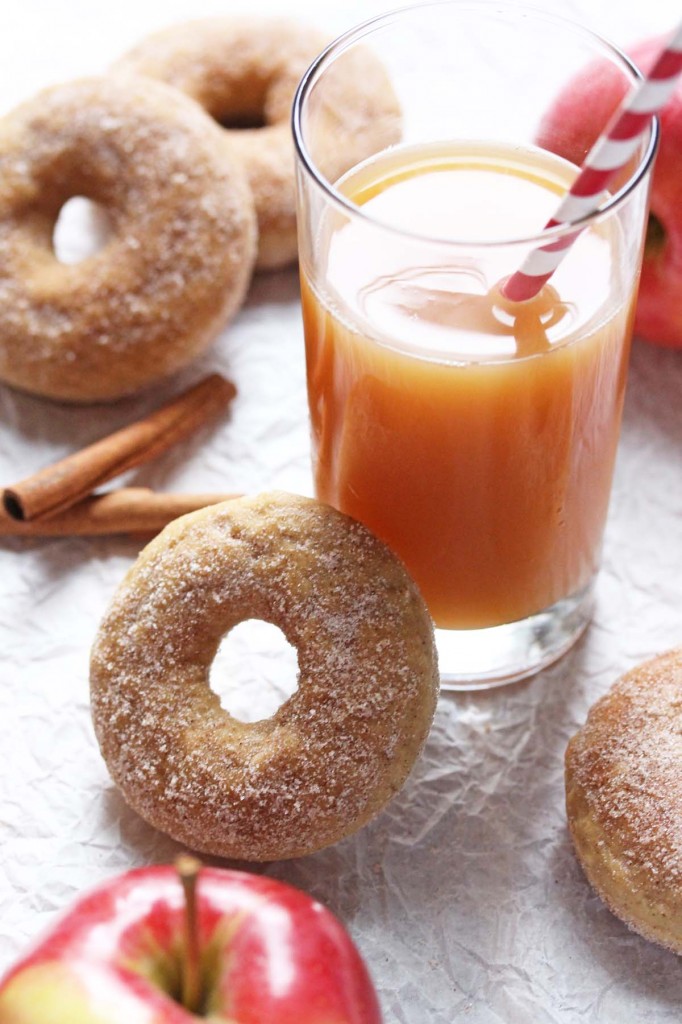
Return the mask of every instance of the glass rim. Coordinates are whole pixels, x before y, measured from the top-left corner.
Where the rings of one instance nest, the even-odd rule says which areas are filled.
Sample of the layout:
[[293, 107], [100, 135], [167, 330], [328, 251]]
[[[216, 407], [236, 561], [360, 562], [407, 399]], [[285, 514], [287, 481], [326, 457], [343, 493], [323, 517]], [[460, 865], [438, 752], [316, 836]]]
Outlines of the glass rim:
[[624, 51], [603, 36], [572, 19], [546, 11], [536, 6], [504, 0], [421, 0], [375, 15], [347, 30], [329, 43], [312, 62], [300, 80], [293, 100], [291, 122], [295, 151], [301, 166], [314, 183], [339, 210], [372, 226], [410, 240], [452, 248], [490, 248], [521, 245], [544, 245], [560, 239], [601, 221], [619, 209], [645, 178], [652, 166], [659, 142], [660, 124], [658, 116], [652, 118], [647, 146], [633, 173], [623, 185], [599, 208], [578, 218], [530, 235], [482, 240], [445, 238], [409, 231], [370, 215], [341, 192], [319, 170], [305, 143], [302, 122], [302, 112], [309, 92], [325, 69], [342, 53], [377, 29], [396, 21], [401, 15], [426, 8], [449, 7], [472, 11], [484, 9], [531, 15], [547, 22], [566, 26], [605, 50], [625, 72], [629, 71], [634, 82], [643, 80], [644, 76], [638, 67]]

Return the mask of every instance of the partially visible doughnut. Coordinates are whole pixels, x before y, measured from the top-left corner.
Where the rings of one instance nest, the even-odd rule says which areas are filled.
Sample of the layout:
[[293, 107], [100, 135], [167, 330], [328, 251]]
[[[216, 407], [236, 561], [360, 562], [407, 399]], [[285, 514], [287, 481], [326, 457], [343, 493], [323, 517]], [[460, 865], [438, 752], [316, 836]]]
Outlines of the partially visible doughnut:
[[570, 741], [566, 754], [566, 789], [569, 826], [579, 860], [592, 886], [615, 914], [642, 936], [682, 955], [682, 647], [655, 658], [629, 672], [590, 710], [586, 723]]
[[[254, 195], [259, 229], [257, 269], [273, 269], [295, 262], [297, 252], [293, 145], [290, 124], [292, 100], [301, 76], [329, 41], [317, 31], [285, 20], [229, 17], [211, 18], [174, 26], [147, 38], [114, 65], [115, 71], [143, 74], [166, 82], [190, 96], [224, 127], [227, 146], [243, 159]], [[335, 181], [345, 170], [400, 138], [400, 109], [385, 71], [367, 49], [342, 58], [341, 74], [330, 74], [325, 102], [329, 106], [323, 143], [325, 172]]]
[[[38, 395], [75, 402], [119, 399], [177, 370], [205, 349], [241, 302], [250, 279], [255, 253], [255, 216], [250, 191], [239, 163], [226, 157], [211, 121], [198, 107], [175, 90], [151, 80], [115, 77], [74, 81], [45, 90], [0, 121], [0, 380]], [[101, 250], [77, 264], [65, 265], [54, 256], [53, 231], [61, 206], [76, 194], [100, 203], [110, 217], [113, 234]]]
[[[399, 560], [360, 523], [311, 499], [277, 493], [223, 503], [180, 518], [168, 526], [143, 552], [123, 582], [99, 630], [91, 660], [91, 697], [95, 730], [110, 773], [128, 803], [150, 823], [195, 850], [232, 858], [261, 861], [302, 856], [339, 840], [368, 822], [402, 786], [427, 736], [435, 708], [439, 680], [432, 624], [421, 596]], [[299, 653], [298, 690], [268, 719], [247, 725], [227, 714], [209, 685], [209, 670], [223, 636], [238, 623], [254, 617], [277, 625]]]

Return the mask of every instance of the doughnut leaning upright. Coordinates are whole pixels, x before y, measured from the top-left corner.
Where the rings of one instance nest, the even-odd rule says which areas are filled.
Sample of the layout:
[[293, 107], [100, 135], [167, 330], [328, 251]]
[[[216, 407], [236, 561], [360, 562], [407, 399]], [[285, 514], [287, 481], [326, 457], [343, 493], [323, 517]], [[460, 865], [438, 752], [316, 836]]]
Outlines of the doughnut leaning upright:
[[[278, 493], [226, 502], [175, 520], [146, 548], [127, 575], [99, 629], [91, 660], [91, 699], [95, 731], [111, 775], [130, 805], [152, 824], [197, 851], [246, 860], [273, 860], [305, 855], [337, 841], [364, 825], [400, 789], [428, 735], [436, 704], [438, 676], [433, 627], [421, 595], [397, 557], [360, 523], [312, 499]], [[209, 669], [224, 634], [250, 617], [277, 625], [299, 654], [299, 688], [270, 718], [247, 724], [225, 712], [209, 684]]]

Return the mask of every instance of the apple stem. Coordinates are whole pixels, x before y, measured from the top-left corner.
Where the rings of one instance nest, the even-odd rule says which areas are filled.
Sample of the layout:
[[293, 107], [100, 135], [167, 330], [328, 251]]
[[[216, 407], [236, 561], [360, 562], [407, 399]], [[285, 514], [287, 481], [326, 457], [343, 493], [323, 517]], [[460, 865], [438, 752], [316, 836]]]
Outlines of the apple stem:
[[198, 1013], [200, 1007], [201, 991], [200, 955], [198, 929], [197, 900], [197, 882], [202, 866], [199, 860], [189, 855], [182, 855], [176, 859], [175, 866], [183, 889], [185, 902], [184, 911], [184, 955], [181, 966], [181, 995], [182, 1005], [191, 1013]]
[[666, 231], [660, 219], [652, 212], [649, 212], [645, 241], [645, 251], [652, 254], [661, 249], [666, 239]]

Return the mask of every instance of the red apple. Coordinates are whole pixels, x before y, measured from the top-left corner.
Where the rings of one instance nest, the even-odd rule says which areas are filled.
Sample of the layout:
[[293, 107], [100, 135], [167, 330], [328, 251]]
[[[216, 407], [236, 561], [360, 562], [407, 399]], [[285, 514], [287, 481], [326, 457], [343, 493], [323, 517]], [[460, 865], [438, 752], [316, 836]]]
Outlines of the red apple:
[[[653, 176], [648, 231], [635, 322], [635, 334], [651, 342], [671, 348], [682, 347], [682, 80], [661, 114], [661, 140]], [[562, 92], [543, 121], [537, 140], [540, 146], [557, 153], [579, 165], [625, 93], [623, 79], [609, 62], [600, 62], [592, 65]], [[668, 40], [666, 35], [642, 41], [628, 50], [629, 55], [645, 74]]]
[[221, 869], [203, 868], [194, 894], [191, 877], [186, 883], [187, 899], [176, 871], [170, 865], [133, 870], [108, 882], [81, 898], [43, 941], [0, 982], [0, 1024], [184, 1024], [206, 1018], [214, 1024], [382, 1024], [377, 999], [366, 968], [345, 930], [330, 912], [303, 892], [266, 877]]

